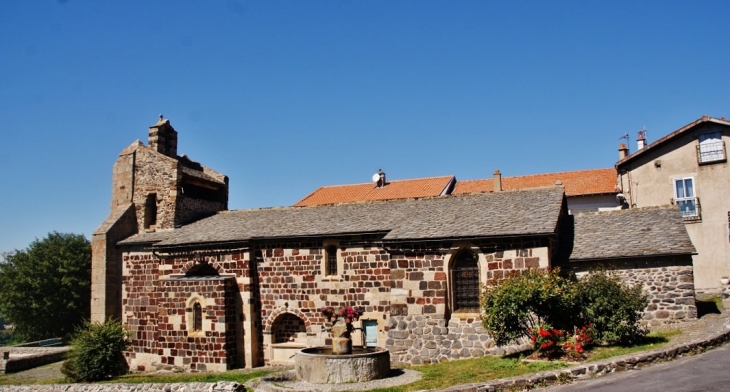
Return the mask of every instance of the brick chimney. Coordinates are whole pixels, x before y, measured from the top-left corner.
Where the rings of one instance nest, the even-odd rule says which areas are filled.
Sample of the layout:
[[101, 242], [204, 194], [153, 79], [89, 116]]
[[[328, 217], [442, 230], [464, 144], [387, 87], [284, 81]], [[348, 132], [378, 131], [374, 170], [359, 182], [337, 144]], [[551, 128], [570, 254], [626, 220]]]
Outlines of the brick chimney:
[[161, 114], [157, 123], [149, 128], [149, 136], [148, 141], [149, 147], [158, 152], [167, 156], [175, 158], [177, 157], [177, 133], [170, 124], [169, 120], [165, 119]]
[[494, 193], [495, 192], [501, 192], [502, 190], [502, 181], [501, 172], [497, 169], [496, 169], [493, 174]]
[[628, 156], [629, 152], [628, 148], [625, 143], [621, 143], [618, 150], [619, 152], [619, 160], [620, 160]]

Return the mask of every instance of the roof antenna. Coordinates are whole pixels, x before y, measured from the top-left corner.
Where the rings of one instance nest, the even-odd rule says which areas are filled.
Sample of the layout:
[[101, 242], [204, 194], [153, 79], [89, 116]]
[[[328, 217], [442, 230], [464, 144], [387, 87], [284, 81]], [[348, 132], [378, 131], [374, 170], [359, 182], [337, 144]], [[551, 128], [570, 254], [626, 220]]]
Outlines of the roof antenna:
[[619, 139], [619, 140], [624, 139], [626, 140], [626, 144], [628, 144], [629, 136], [629, 134], [628, 133], [624, 133]]

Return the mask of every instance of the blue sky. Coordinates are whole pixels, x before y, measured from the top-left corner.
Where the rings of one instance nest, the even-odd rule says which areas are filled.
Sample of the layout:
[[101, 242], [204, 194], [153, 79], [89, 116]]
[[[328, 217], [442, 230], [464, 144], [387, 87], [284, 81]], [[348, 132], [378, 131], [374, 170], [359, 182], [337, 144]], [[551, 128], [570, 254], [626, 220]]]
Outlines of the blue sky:
[[730, 117], [730, 33], [727, 24], [730, 2], [720, 1], [457, 1], [210, 1], [45, 1], [7, 0], [0, 3], [0, 131], [3, 148], [0, 159], [0, 252], [21, 249], [51, 231], [82, 233], [88, 237], [109, 213], [112, 165], [118, 153], [138, 138], [147, 143], [147, 130], [162, 112], [179, 133], [179, 152], [230, 176], [230, 209], [290, 205], [321, 185], [367, 182], [380, 167], [393, 179], [454, 175], [459, 179], [487, 178], [498, 167], [505, 176], [609, 167], [615, 163], [620, 135], [629, 132], [632, 151], [637, 132], [646, 126], [650, 142], [704, 115]]

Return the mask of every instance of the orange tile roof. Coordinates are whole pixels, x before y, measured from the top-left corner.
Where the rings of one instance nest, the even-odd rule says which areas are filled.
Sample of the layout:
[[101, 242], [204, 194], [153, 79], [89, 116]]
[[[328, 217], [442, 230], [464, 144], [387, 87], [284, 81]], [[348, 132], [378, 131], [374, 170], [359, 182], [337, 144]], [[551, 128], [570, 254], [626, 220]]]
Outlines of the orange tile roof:
[[[611, 168], [539, 174], [532, 175], [509, 177], [502, 177], [502, 190], [513, 190], [556, 185], [556, 181], [562, 181], [567, 196], [573, 196], [597, 194], [616, 193], [617, 175], [615, 169]], [[458, 181], [452, 194], [459, 194], [483, 192], [490, 192], [494, 191], [493, 179], [484, 179], [480, 180]]]
[[438, 177], [388, 181], [385, 187], [379, 189], [375, 183], [328, 186], [321, 187], [316, 190], [298, 202], [293, 206], [312, 206], [368, 201], [431, 197], [438, 196], [450, 191], [452, 184], [455, 180], [454, 176]]

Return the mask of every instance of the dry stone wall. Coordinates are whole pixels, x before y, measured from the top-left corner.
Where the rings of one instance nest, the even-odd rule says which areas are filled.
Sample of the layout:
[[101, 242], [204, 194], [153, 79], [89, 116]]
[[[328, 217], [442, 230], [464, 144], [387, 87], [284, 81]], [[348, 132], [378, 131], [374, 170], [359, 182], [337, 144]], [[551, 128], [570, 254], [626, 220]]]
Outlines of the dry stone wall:
[[682, 321], [697, 318], [697, 310], [695, 298], [693, 270], [692, 266], [668, 266], [660, 267], [616, 270], [617, 274], [625, 281], [630, 284], [641, 284], [649, 298], [649, 304], [644, 313], [643, 322], [649, 326]]

